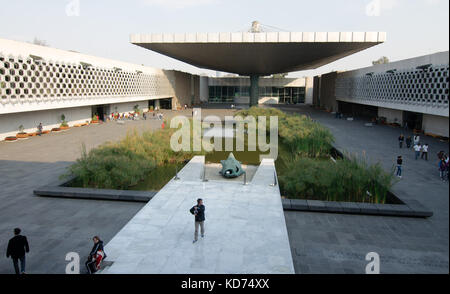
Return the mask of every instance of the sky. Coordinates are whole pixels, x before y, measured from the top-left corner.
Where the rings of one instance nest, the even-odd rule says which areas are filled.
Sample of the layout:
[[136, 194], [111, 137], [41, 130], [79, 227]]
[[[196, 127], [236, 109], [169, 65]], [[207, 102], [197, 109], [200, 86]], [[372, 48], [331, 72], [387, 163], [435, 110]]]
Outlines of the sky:
[[289, 73], [289, 77], [311, 76], [337, 70], [342, 71], [370, 66], [372, 61], [384, 56], [395, 61], [449, 50], [449, 0], [441, 0], [267, 0], [130, 0], [124, 1], [110, 0], [0, 0], [0, 38], [31, 42], [35, 38], [45, 41], [52, 47], [159, 68], [179, 70], [197, 74], [216, 75], [216, 72], [195, 67], [134, 45], [129, 42], [129, 34], [134, 33], [234, 32], [247, 31], [255, 19], [272, 31], [316, 32], [329, 31], [379, 31], [387, 33], [387, 39], [385, 43], [334, 62], [314, 70]]

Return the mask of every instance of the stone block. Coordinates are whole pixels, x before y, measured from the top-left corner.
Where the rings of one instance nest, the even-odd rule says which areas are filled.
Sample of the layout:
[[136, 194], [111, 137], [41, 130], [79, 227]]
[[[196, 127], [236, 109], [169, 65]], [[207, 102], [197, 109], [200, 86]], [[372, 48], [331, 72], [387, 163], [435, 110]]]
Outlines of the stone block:
[[291, 202], [292, 210], [305, 211], [309, 210], [309, 206], [307, 202], [307, 200], [299, 199], [291, 199]]
[[310, 212], [311, 211], [327, 211], [327, 209], [325, 205], [324, 201], [312, 200], [307, 200], [307, 203], [309, 207]]

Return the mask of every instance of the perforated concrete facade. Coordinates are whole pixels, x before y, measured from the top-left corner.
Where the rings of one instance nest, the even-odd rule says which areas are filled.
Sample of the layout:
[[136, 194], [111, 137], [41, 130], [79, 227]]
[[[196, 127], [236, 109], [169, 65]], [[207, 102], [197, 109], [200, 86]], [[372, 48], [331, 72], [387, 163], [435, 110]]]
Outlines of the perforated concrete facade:
[[168, 78], [163, 75], [141, 73], [137, 71], [123, 71], [119, 69], [89, 66], [61, 61], [43, 60], [36, 60], [29, 57], [25, 58], [11, 55], [6, 56], [0, 53], [0, 103], [4, 104], [22, 102], [36, 102], [51, 100], [61, 102], [75, 98], [87, 99], [104, 96], [110, 97], [143, 96], [153, 97], [154, 96], [173, 95], [173, 90]]
[[449, 66], [448, 65], [432, 66], [428, 70], [410, 69], [406, 69], [391, 73], [385, 73], [352, 77], [346, 77], [338, 78], [336, 82], [336, 96], [362, 100], [372, 100], [383, 102], [385, 101], [402, 104], [407, 104], [426, 105], [432, 107], [443, 107], [448, 108], [449, 100]]
[[336, 80], [335, 92], [336, 100], [376, 106], [442, 116], [448, 117], [449, 101], [449, 65], [448, 52], [445, 52], [384, 65], [379, 65], [350, 72], [338, 73]]
[[149, 100], [172, 98], [172, 106], [176, 107], [184, 104], [185, 97], [178, 93], [177, 88], [191, 86], [191, 80], [198, 81], [189, 74], [155, 68], [87, 55], [72, 51], [63, 50], [0, 38], [0, 141], [8, 136], [13, 136], [18, 132], [19, 126], [23, 126], [26, 132], [34, 132], [38, 124], [42, 121], [44, 129], [50, 129], [60, 125], [61, 114], [65, 115], [67, 123], [71, 126], [78, 123], [90, 120], [94, 111], [92, 107], [103, 107], [104, 111], [132, 112], [136, 104], [143, 110], [149, 109]]

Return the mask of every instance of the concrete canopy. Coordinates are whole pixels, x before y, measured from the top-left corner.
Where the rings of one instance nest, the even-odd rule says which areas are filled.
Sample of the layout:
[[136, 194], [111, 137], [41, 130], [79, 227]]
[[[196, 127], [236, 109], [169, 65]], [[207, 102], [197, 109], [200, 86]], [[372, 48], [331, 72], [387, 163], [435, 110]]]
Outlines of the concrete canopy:
[[303, 70], [314, 69], [384, 42], [387, 34], [380, 32], [288, 32], [263, 32], [259, 33], [214, 33], [158, 34], [134, 34], [130, 36], [131, 43], [201, 68], [245, 75], [254, 75], [263, 76], [278, 73], [284, 73]]

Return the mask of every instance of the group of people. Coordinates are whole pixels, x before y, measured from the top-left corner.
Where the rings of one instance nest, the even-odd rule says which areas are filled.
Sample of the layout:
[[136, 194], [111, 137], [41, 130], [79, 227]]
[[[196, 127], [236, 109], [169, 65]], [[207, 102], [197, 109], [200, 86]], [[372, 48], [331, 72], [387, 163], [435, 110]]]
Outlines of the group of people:
[[[413, 137], [409, 136], [405, 139], [404, 135], [402, 134], [398, 137], [399, 147], [401, 150], [405, 142], [407, 150], [412, 147], [414, 150], [415, 156], [415, 160], [418, 160], [420, 158], [428, 161], [429, 147], [429, 143], [421, 144], [420, 140], [420, 136], [416, 133]], [[449, 159], [448, 155], [443, 151], [438, 152], [439, 163], [439, 167], [440, 177], [442, 181], [448, 181]], [[398, 155], [397, 160], [397, 170], [396, 175], [400, 178], [402, 177], [402, 173], [403, 157]]]
[[441, 151], [438, 153], [439, 163], [439, 167], [440, 177], [442, 181], [447, 182], [449, 181], [449, 155], [444, 152], [445, 151]]
[[[141, 117], [140, 116], [137, 112], [124, 113], [120, 113], [116, 112], [110, 114], [109, 119], [110, 121], [129, 120], [137, 120]], [[153, 112], [153, 118], [161, 120], [163, 119], [163, 114], [159, 112], [157, 113]], [[148, 113], [144, 112], [142, 114], [142, 118], [147, 121], [147, 117]]]
[[[16, 274], [25, 274], [26, 260], [25, 254], [30, 252], [30, 248], [26, 236], [21, 235], [21, 228], [14, 228], [14, 237], [9, 240], [7, 248], [6, 257], [12, 259], [14, 268]], [[93, 246], [85, 263], [88, 274], [92, 274], [98, 271], [101, 267], [101, 263], [107, 256], [105, 252], [103, 241], [97, 236], [93, 236]], [[205, 236], [205, 228], [204, 224], [205, 220], [205, 207], [201, 198], [197, 199], [197, 204], [190, 209], [190, 213], [194, 215], [195, 225], [193, 244], [198, 241], [199, 230], [202, 238]]]
[[139, 118], [139, 114], [136, 112], [122, 113], [114, 112], [116, 113], [111, 113], [109, 118], [111, 121], [124, 120], [136, 120]]
[[404, 135], [402, 134], [401, 134], [398, 139], [399, 143], [399, 148], [402, 149], [404, 141], [406, 143], [406, 147], [407, 149], [411, 148], [412, 145], [415, 153], [415, 158], [417, 161], [419, 157], [422, 159], [428, 160], [429, 145], [426, 143], [422, 145], [420, 142], [420, 136], [416, 133], [413, 138], [409, 136], [405, 139]]
[[403, 143], [406, 143], [406, 148], [411, 148], [413, 142], [414, 146], [419, 144], [420, 142], [420, 136], [417, 134], [415, 134], [413, 138], [410, 136], [408, 136], [405, 140], [405, 137], [402, 133], [398, 138], [400, 150], [401, 149], [403, 148]]
[[[30, 253], [30, 249], [27, 237], [21, 234], [22, 230], [19, 228], [14, 228], [14, 237], [10, 239], [7, 246], [6, 257], [11, 258], [13, 263], [14, 269], [16, 274], [26, 274], [26, 253]], [[99, 270], [101, 263], [106, 257], [105, 250], [104, 252], [103, 242], [98, 236], [94, 236], [93, 239], [94, 244], [85, 263], [88, 273], [92, 274]]]

